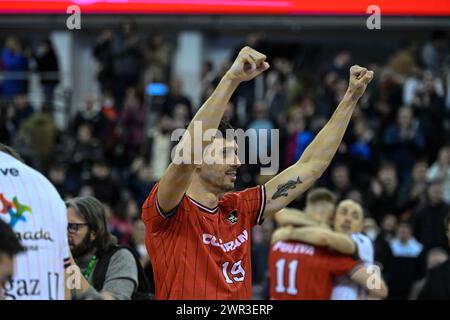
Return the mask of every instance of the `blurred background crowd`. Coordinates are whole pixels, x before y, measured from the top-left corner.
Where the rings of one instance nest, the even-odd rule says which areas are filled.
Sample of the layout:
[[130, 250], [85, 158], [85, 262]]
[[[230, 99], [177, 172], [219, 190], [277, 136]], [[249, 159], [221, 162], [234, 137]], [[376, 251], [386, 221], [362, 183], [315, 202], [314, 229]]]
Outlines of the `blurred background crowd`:
[[[446, 260], [450, 252], [444, 228], [444, 218], [450, 209], [450, 36], [436, 29], [423, 41], [401, 41], [384, 54], [372, 55], [370, 46], [365, 48], [365, 56], [355, 55], [351, 45], [341, 46], [328, 60], [318, 59], [317, 51], [328, 51], [326, 46], [275, 42], [261, 34], [251, 33], [241, 38], [239, 44], [221, 61], [205, 60], [198, 71], [201, 82], [192, 85], [197, 86], [202, 102], [209, 96], [241, 47], [246, 44], [268, 56], [272, 68], [259, 80], [241, 84], [225, 111], [224, 119], [236, 128], [263, 130], [279, 129], [280, 171], [294, 163], [331, 115], [346, 91], [349, 67], [353, 64], [363, 65], [375, 72], [375, 77], [359, 104], [337, 155], [316, 186], [324, 186], [335, 192], [340, 199], [352, 199], [361, 203], [366, 211], [365, 232], [374, 241], [375, 255], [389, 286], [391, 299], [413, 299], [428, 268]], [[91, 43], [90, 53], [97, 63], [96, 80], [99, 90], [84, 94], [80, 107], [67, 111], [64, 127], [57, 125], [55, 114], [61, 62], [49, 37], [32, 46], [19, 37], [8, 36], [3, 39], [0, 55], [0, 141], [13, 146], [29, 163], [47, 176], [65, 199], [76, 196], [91, 195], [102, 201], [108, 210], [110, 228], [121, 244], [131, 244], [140, 253], [144, 267], [149, 263], [144, 244], [145, 227], [140, 219], [140, 208], [149, 192], [170, 162], [170, 153], [174, 144], [170, 137], [173, 130], [186, 126], [199, 106], [187, 94], [184, 83], [172, 70], [177, 45], [170, 36], [160, 34], [144, 35], [132, 20], [126, 20], [118, 29], [101, 31]], [[270, 222], [253, 230], [253, 278], [255, 299], [263, 298], [267, 279], [267, 258], [271, 232], [275, 226]], [[264, 182], [271, 177], [259, 175], [261, 164], [241, 166], [238, 173], [237, 190]], [[31, 102], [29, 77], [31, 73], [38, 76], [43, 98], [39, 106]], [[168, 88], [167, 92], [152, 93], [148, 84], [160, 84]], [[305, 201], [303, 197], [290, 206], [302, 209]]]

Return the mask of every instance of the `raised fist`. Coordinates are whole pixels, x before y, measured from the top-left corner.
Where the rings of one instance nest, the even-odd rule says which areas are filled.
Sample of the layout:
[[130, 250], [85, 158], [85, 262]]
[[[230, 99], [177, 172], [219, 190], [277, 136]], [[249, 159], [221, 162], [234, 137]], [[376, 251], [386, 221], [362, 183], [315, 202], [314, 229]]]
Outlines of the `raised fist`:
[[359, 99], [364, 93], [368, 85], [373, 78], [374, 74], [373, 71], [369, 71], [365, 68], [361, 67], [357, 65], [353, 65], [350, 69], [350, 73], [349, 86], [348, 90], [352, 97]]
[[226, 75], [230, 80], [242, 82], [243, 81], [248, 81], [254, 78], [269, 68], [269, 64], [265, 61], [267, 57], [255, 50], [247, 46], [246, 45], [239, 53], [237, 57], [230, 68], [227, 72]]

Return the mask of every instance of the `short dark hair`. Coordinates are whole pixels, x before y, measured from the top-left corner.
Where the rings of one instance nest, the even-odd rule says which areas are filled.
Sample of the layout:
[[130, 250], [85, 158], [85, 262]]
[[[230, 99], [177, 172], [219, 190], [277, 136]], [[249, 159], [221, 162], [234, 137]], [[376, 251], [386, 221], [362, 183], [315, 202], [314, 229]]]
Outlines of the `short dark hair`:
[[18, 152], [11, 147], [0, 142], [0, 152], [3, 152], [13, 157], [22, 162], [24, 162], [24, 161]]
[[337, 198], [335, 194], [329, 190], [325, 188], [317, 188], [310, 191], [307, 196], [306, 201], [307, 204], [315, 204], [315, 203], [323, 201], [331, 203], [335, 205], [337, 201]]
[[82, 216], [88, 224], [90, 229], [96, 233], [96, 237], [93, 244], [97, 251], [98, 252], [102, 253], [108, 250], [113, 245], [117, 244], [117, 240], [110, 232], [107, 225], [105, 208], [99, 200], [90, 196], [83, 197], [77, 197], [66, 201], [66, 206], [74, 209], [76, 213]]
[[11, 227], [6, 223], [0, 219], [0, 254], [4, 253], [11, 257], [16, 255], [21, 252], [25, 251], [25, 248], [21, 244], [19, 240]]

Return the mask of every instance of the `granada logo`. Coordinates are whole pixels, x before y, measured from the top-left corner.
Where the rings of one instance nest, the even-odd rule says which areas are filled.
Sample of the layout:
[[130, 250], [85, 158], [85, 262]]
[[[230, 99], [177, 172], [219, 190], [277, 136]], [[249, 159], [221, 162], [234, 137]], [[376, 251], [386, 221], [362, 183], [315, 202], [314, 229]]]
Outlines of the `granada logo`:
[[22, 240], [35, 241], [44, 240], [54, 242], [54, 241], [51, 236], [50, 232], [45, 231], [41, 229], [39, 231], [35, 232], [30, 231], [22, 232], [16, 232], [17, 239], [18, 238], [21, 242]]
[[16, 196], [10, 201], [0, 192], [0, 201], [2, 205], [0, 212], [0, 214], [8, 214], [10, 218], [9, 225], [13, 228], [19, 221], [26, 222], [27, 220], [25, 214], [27, 212], [32, 213], [31, 207], [22, 203], [21, 204]]
[[233, 210], [226, 218], [226, 220], [232, 224], [235, 224], [238, 220], [238, 214], [237, 210]]

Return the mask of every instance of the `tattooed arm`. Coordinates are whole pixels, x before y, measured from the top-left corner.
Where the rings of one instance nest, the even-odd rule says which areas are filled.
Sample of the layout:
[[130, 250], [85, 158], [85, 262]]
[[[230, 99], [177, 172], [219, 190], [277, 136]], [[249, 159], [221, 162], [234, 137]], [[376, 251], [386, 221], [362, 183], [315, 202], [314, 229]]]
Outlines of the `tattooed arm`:
[[328, 122], [317, 135], [304, 152], [299, 161], [276, 176], [265, 184], [266, 192], [266, 205], [264, 215], [264, 219], [285, 207], [292, 201], [306, 191], [324, 172], [330, 163], [336, 152], [341, 142], [358, 100], [364, 92], [368, 84], [373, 79], [373, 72], [358, 66], [352, 66], [350, 69], [350, 79], [348, 89], [343, 99]]

